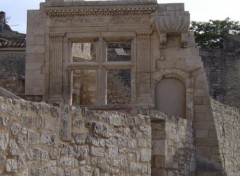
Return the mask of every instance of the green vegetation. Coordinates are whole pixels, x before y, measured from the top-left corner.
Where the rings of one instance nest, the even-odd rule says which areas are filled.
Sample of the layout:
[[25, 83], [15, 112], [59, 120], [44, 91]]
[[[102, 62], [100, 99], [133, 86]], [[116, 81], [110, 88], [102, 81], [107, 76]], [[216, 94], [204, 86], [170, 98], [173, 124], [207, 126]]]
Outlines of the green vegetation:
[[227, 18], [224, 20], [209, 20], [209, 22], [200, 22], [192, 21], [190, 29], [194, 31], [195, 37], [196, 42], [200, 48], [223, 48], [223, 36], [227, 34], [238, 35], [240, 36], [240, 23], [237, 21], [233, 21], [229, 19], [231, 18]]

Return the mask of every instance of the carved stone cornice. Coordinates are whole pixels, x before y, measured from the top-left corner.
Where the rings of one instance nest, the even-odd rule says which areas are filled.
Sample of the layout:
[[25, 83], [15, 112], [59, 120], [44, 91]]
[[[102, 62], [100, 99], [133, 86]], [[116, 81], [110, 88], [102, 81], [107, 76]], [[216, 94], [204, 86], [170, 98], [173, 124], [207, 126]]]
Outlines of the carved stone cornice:
[[156, 7], [156, 5], [131, 5], [129, 6], [104, 6], [96, 7], [90, 6], [92, 7], [87, 6], [69, 7], [47, 7], [46, 10], [46, 14], [51, 17], [61, 17], [80, 16], [91, 16], [89, 15], [97, 16], [101, 15], [102, 16], [109, 16], [128, 15], [148, 14], [150, 14], [155, 11]]

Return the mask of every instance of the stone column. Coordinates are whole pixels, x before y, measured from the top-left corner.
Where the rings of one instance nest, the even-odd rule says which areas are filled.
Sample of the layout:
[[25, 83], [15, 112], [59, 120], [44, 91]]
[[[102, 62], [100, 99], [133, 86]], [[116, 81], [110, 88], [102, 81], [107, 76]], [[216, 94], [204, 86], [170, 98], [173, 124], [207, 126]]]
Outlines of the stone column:
[[151, 39], [150, 32], [138, 32], [137, 35], [137, 81], [137, 94], [138, 100], [136, 100], [140, 103], [148, 104], [148, 105], [152, 103], [151, 92]]
[[61, 33], [53, 33], [55, 34], [50, 34], [50, 59], [49, 57], [50, 63], [50, 67], [49, 65], [50, 70], [50, 74], [49, 78], [50, 84], [49, 82], [50, 87], [49, 98], [49, 103], [63, 103], [63, 34]]

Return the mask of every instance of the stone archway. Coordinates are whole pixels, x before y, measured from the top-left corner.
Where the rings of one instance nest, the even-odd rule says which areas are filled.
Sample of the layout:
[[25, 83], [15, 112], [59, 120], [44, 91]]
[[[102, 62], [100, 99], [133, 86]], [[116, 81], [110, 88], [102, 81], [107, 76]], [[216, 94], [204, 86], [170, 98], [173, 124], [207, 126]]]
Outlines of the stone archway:
[[177, 79], [173, 78], [165, 78], [161, 80], [156, 84], [155, 97], [155, 108], [160, 111], [184, 118], [186, 118], [186, 90], [185, 86], [182, 82]]

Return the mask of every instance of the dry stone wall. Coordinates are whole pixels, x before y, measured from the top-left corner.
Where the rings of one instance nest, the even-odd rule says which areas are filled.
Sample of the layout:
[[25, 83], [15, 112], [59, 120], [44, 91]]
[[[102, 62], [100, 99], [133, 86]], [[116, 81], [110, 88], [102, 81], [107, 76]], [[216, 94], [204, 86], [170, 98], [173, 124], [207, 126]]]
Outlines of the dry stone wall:
[[142, 115], [130, 115], [125, 113], [105, 111], [92, 111], [69, 106], [57, 107], [50, 106], [44, 103], [33, 103], [25, 101], [6, 99], [0, 97], [0, 117], [1, 121], [0, 140], [0, 175], [9, 176], [17, 175], [24, 176], [51, 176], [55, 175], [60, 176], [66, 175], [77, 176], [82, 175], [87, 176], [134, 175], [151, 175], [151, 138], [150, 117]]
[[240, 110], [238, 109], [227, 106], [217, 101], [212, 100], [211, 104], [212, 104], [214, 118], [217, 134], [219, 145], [220, 154], [224, 168], [228, 176], [239, 176], [240, 174], [240, 137], [239, 139], [240, 133], [240, 129], [239, 131], [240, 123]]

